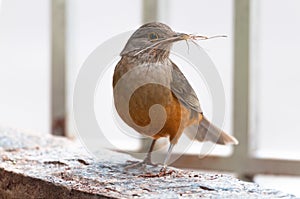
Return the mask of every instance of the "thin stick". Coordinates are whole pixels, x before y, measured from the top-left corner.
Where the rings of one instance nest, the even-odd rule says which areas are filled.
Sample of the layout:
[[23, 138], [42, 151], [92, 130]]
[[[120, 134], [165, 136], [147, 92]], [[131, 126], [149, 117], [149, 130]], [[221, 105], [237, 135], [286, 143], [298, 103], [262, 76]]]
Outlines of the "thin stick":
[[[134, 54], [134, 56], [136, 56], [143, 52], [147, 50], [155, 47], [165, 42], [174, 41], [177, 39], [180, 39], [181, 41], [181, 36], [176, 36], [178, 37], [172, 37], [165, 39], [163, 39], [147, 47], [143, 48], [139, 51]], [[219, 35], [208, 37], [207, 36], [195, 35], [192, 34], [187, 36], [189, 36], [189, 38], [184, 40], [188, 41], [186, 40], [190, 39], [193, 43], [196, 43], [195, 40], [205, 40], [210, 39], [224, 37], [228, 37], [225, 35]]]
[[164, 42], [170, 41], [180, 38], [179, 36], [177, 37], [169, 37], [171, 38], [164, 39], [153, 44], [147, 47], [142, 49], [133, 55], [135, 56], [147, 50], [163, 43]]
[[[188, 40], [185, 40], [187, 45], [188, 51], [188, 55], [190, 51], [190, 47], [188, 41]], [[193, 40], [192, 39], [192, 41], [193, 41]]]
[[200, 45], [195, 41], [193, 40], [191, 40], [192, 43], [197, 46], [198, 49], [201, 49]]
[[205, 36], [195, 35], [190, 35], [190, 38], [196, 40], [205, 40], [210, 39], [224, 37], [228, 37], [225, 35], [218, 35], [209, 37]]

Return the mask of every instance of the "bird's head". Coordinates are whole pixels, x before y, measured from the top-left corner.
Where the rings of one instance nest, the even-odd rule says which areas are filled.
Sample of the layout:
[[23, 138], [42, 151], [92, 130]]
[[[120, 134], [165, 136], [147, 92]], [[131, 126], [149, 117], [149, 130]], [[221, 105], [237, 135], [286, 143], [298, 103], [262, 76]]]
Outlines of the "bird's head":
[[190, 39], [190, 35], [181, 33], [177, 33], [173, 31], [170, 27], [162, 23], [155, 22], [151, 22], [144, 25], [135, 31], [129, 39], [125, 47], [121, 53], [121, 56], [135, 56], [142, 55], [153, 56], [157, 58], [165, 58], [169, 56], [169, 53], [172, 46], [172, 43], [177, 41]]
[[148, 60], [153, 60], [155, 61], [164, 59], [169, 57], [170, 50], [174, 42], [184, 40], [190, 40], [194, 42], [196, 40], [202, 40], [219, 37], [227, 37], [222, 35], [218, 36], [209, 37], [190, 34], [182, 33], [178, 33], [172, 30], [170, 27], [165, 24], [157, 22], [152, 22], [143, 25], [133, 33], [127, 42], [126, 47], [121, 51], [121, 56], [137, 57], [142, 56]]

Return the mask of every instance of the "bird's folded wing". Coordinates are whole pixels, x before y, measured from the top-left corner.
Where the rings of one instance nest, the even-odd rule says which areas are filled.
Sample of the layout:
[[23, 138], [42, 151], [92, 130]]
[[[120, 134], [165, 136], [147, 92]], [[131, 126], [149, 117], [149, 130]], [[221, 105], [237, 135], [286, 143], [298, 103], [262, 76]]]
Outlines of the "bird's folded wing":
[[171, 90], [181, 103], [189, 109], [193, 110], [197, 112], [202, 113], [201, 107], [200, 106], [199, 101], [193, 89], [184, 75], [176, 65], [172, 62], [173, 69], [172, 74]]

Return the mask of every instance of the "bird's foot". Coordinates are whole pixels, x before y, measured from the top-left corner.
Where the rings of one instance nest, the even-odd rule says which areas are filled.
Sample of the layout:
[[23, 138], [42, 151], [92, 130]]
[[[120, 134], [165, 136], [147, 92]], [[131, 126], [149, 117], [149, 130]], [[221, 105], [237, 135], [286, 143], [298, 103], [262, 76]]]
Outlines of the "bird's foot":
[[148, 173], [139, 175], [139, 177], [152, 178], [157, 177], [161, 177], [170, 175], [176, 171], [174, 170], [167, 170], [167, 168], [166, 167], [162, 167], [162, 168], [159, 173]]
[[153, 163], [152, 164], [151, 160], [147, 159], [143, 160], [142, 162], [138, 161], [134, 161], [128, 160], [125, 162], [130, 163], [129, 165], [125, 167], [125, 170], [134, 169], [145, 169], [147, 165], [156, 166], [158, 165]]

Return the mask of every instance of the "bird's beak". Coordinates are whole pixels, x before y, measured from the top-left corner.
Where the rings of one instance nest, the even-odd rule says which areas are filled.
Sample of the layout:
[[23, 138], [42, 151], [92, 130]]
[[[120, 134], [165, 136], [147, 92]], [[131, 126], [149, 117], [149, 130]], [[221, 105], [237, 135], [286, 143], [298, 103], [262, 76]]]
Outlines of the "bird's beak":
[[177, 33], [173, 36], [176, 38], [176, 41], [185, 40], [191, 39], [191, 35], [184, 33]]

